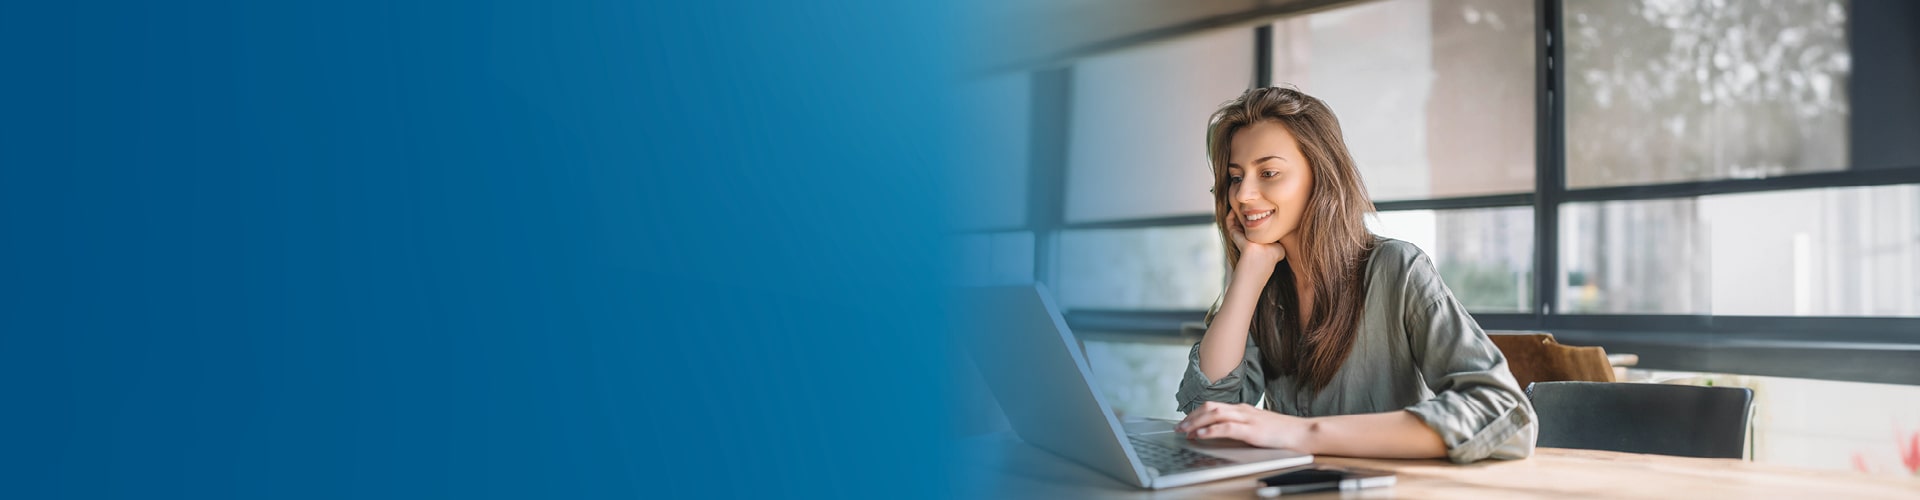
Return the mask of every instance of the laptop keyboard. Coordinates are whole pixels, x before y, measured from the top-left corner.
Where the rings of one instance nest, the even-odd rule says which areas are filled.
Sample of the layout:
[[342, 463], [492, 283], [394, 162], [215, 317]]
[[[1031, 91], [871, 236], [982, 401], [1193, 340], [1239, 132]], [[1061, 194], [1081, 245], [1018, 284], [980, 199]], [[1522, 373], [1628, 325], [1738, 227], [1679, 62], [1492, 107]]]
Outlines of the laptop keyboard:
[[1181, 447], [1173, 447], [1136, 436], [1128, 436], [1137, 455], [1150, 467], [1156, 468], [1163, 474], [1167, 474], [1196, 469], [1233, 464], [1237, 462], [1197, 452]]

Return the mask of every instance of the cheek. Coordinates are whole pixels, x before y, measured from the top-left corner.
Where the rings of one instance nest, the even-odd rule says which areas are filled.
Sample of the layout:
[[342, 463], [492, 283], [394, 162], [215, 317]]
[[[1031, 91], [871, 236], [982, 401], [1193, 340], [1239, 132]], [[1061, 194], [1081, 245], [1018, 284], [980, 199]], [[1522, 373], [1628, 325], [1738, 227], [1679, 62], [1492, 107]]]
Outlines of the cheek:
[[1305, 211], [1307, 204], [1307, 199], [1310, 193], [1304, 183], [1288, 183], [1277, 190], [1273, 197], [1280, 205], [1279, 215], [1285, 217], [1275, 226], [1293, 227], [1297, 226]]
[[1296, 182], [1272, 186], [1264, 191], [1264, 196], [1284, 212], [1289, 211], [1296, 211], [1300, 207], [1305, 206], [1307, 193], [1305, 189], [1300, 189]]

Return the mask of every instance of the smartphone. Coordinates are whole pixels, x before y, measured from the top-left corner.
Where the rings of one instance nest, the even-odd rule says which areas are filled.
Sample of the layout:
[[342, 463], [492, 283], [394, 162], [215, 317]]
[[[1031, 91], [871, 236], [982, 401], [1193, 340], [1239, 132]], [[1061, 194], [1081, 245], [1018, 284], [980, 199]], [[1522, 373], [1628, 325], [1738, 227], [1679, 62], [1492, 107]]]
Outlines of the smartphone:
[[1256, 492], [1260, 497], [1271, 498], [1283, 494], [1321, 491], [1352, 490], [1393, 485], [1395, 481], [1394, 472], [1316, 464], [1312, 464], [1285, 470], [1259, 479], [1261, 486]]

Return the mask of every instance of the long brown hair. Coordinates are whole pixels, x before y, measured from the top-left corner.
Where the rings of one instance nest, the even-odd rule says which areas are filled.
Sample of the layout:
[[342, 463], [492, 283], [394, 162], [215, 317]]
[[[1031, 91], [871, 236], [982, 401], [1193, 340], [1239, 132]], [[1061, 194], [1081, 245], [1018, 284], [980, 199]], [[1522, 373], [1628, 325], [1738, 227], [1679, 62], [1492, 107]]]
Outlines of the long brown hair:
[[[1218, 109], [1210, 119], [1207, 134], [1207, 151], [1214, 179], [1215, 222], [1225, 247], [1229, 274], [1240, 258], [1226, 226], [1232, 217], [1227, 168], [1230, 142], [1235, 133], [1255, 123], [1270, 121], [1281, 124], [1293, 135], [1312, 172], [1312, 183], [1305, 211], [1295, 231], [1303, 248], [1285, 257], [1303, 269], [1316, 299], [1303, 332], [1297, 314], [1289, 314], [1286, 321], [1279, 321], [1280, 311], [1299, 311], [1295, 276], [1288, 262], [1282, 261], [1264, 287], [1256, 306], [1250, 334], [1260, 351], [1263, 370], [1270, 378], [1284, 375], [1305, 381], [1301, 388], [1315, 395], [1329, 383], [1352, 349], [1364, 302], [1366, 261], [1376, 243], [1363, 218], [1374, 209], [1343, 138], [1337, 118], [1323, 101], [1293, 89], [1273, 87], [1252, 89]], [[1210, 326], [1219, 308], [1219, 302], [1205, 316]]]

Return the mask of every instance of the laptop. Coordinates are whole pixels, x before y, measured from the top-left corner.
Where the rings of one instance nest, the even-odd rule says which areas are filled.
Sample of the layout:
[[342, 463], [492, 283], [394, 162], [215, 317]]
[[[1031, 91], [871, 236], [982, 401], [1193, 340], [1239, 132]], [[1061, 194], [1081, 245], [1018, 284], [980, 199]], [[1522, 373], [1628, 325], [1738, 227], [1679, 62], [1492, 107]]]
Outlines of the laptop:
[[1135, 486], [1150, 489], [1168, 488], [1310, 464], [1313, 456], [1293, 450], [1256, 448], [1231, 440], [1190, 441], [1172, 430], [1174, 421], [1159, 420], [1122, 425], [1094, 385], [1086, 361], [1045, 285], [1036, 283], [1027, 285], [959, 288], [959, 330], [983, 376], [1017, 434], [1027, 443]]

